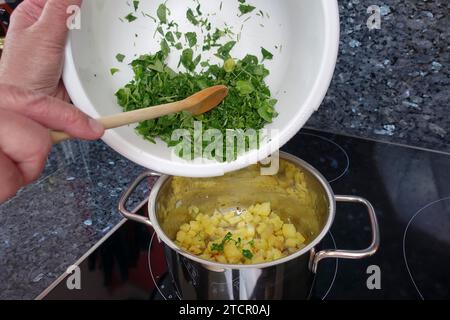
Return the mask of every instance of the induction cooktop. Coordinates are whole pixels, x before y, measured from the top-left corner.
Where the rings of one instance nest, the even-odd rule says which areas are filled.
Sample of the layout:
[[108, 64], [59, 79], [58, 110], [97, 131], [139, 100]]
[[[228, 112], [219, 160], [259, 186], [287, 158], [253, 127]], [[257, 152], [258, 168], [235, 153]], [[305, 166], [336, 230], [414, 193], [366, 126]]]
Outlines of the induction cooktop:
[[[311, 130], [302, 130], [282, 149], [307, 161], [322, 173], [329, 182], [336, 194], [349, 194], [365, 197], [374, 205], [380, 226], [381, 244], [378, 252], [370, 258], [359, 260], [324, 260], [320, 262], [311, 297], [314, 300], [360, 299], [450, 299], [450, 155], [443, 153]], [[64, 274], [40, 295], [38, 299], [66, 299], [159, 300], [178, 300], [183, 298], [177, 291], [167, 270], [163, 249], [152, 229], [135, 222], [124, 220], [77, 262], [81, 277], [81, 290], [67, 285], [69, 274]], [[322, 248], [359, 249], [367, 247], [372, 239], [367, 213], [363, 207], [338, 203], [334, 224], [322, 243]], [[144, 202], [136, 212], [146, 216], [146, 207]]]

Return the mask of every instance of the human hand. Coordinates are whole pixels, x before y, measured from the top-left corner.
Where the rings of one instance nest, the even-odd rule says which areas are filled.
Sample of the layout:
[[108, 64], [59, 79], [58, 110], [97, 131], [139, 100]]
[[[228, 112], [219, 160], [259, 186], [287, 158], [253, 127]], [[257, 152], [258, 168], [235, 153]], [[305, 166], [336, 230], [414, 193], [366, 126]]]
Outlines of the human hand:
[[[68, 30], [66, 25], [68, 5], [81, 5], [81, 0], [24, 0], [13, 13], [0, 65], [0, 183], [0, 203], [11, 197], [23, 186], [37, 179], [40, 175], [51, 147], [49, 129], [67, 132], [77, 138], [92, 140], [100, 138], [104, 131], [102, 126], [65, 101], [69, 100], [61, 80], [64, 47]], [[20, 85], [24, 89], [9, 85], [10, 83]]]
[[0, 85], [0, 184], [0, 204], [15, 195], [18, 190], [25, 185], [37, 179], [43, 170], [47, 157], [52, 145], [49, 129], [67, 132], [74, 137], [88, 140], [97, 139], [103, 135], [104, 130], [101, 124], [91, 119], [72, 105], [59, 99], [9, 85]]
[[66, 9], [72, 5], [81, 5], [82, 0], [24, 0], [13, 12], [10, 25], [5, 42], [5, 46], [0, 63], [0, 83], [21, 85], [19, 86], [68, 101], [68, 96], [61, 80], [64, 48], [68, 31], [66, 23], [69, 16]]

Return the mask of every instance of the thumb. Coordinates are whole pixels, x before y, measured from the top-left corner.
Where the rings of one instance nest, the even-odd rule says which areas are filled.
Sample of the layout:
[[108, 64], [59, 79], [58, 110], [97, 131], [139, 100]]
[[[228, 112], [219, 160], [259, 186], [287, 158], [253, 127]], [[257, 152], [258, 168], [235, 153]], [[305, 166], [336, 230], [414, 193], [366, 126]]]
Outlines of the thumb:
[[81, 6], [82, 0], [47, 0], [43, 9], [40, 17], [36, 24], [36, 28], [41, 29], [40, 32], [50, 39], [56, 43], [63, 43], [65, 40], [68, 32], [68, 28], [67, 23], [69, 19], [74, 13], [74, 11], [70, 9], [74, 6], [80, 8]]
[[47, 128], [54, 130], [63, 131], [76, 138], [91, 140], [99, 139], [104, 134], [104, 128], [99, 122], [91, 118], [72, 105], [61, 100], [45, 95], [37, 94], [33, 92], [8, 85], [0, 85], [0, 91], [6, 93], [0, 102], [0, 108], [16, 112], [37, 122]]
[[13, 12], [10, 23], [9, 30], [9, 34], [16, 31], [20, 31], [27, 28], [31, 26], [38, 20], [41, 15], [43, 8], [45, 4], [46, 0], [24, 0]]

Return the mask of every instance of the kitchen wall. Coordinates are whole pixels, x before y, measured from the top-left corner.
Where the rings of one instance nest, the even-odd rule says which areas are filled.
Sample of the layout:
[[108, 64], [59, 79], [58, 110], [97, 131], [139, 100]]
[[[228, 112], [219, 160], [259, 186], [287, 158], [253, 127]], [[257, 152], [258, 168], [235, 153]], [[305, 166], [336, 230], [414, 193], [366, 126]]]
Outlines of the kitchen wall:
[[[449, 89], [450, 81], [450, 2], [446, 0], [421, 1], [415, 0], [404, 1], [392, 0], [388, 1], [366, 0], [339, 0], [341, 19], [341, 43], [336, 72], [329, 91], [320, 109], [308, 123], [308, 127], [352, 135], [450, 152], [450, 93]], [[379, 5], [381, 17], [381, 28], [370, 30], [366, 23], [370, 16], [367, 12], [367, 8], [372, 5]]]

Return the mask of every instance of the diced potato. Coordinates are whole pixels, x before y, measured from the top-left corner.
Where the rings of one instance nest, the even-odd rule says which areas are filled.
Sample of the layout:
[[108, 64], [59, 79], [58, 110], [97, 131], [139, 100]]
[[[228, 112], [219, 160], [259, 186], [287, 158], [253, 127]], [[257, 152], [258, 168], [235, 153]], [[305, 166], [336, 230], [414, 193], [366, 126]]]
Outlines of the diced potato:
[[197, 231], [196, 233], [195, 231], [191, 229], [191, 231], [190, 229], [187, 233], [188, 236], [193, 238], [194, 237], [197, 235]]
[[274, 231], [277, 231], [281, 229], [283, 225], [283, 224], [282, 220], [278, 217], [275, 217], [270, 219], [270, 223], [273, 225]]
[[280, 240], [280, 238], [273, 235], [270, 235], [269, 239], [268, 237], [268, 243], [269, 247], [273, 247], [279, 249], [279, 250], [283, 250], [284, 244], [284, 240], [282, 236]]
[[228, 221], [230, 219], [234, 217], [235, 217], [235, 212], [231, 211], [223, 215], [223, 218]]
[[211, 236], [216, 232], [216, 228], [212, 225], [206, 225], [204, 228], [206, 235]]
[[190, 226], [189, 224], [185, 224], [181, 226], [180, 229], [181, 231], [185, 231], [186, 232], [190, 230]]
[[266, 224], [264, 229], [262, 233], [261, 234], [261, 238], [266, 239], [268, 239], [273, 236], [273, 226], [269, 224]]
[[256, 230], [259, 235], [261, 235], [264, 231], [266, 229], [266, 225], [265, 223], [261, 223], [257, 226]]
[[202, 251], [200, 248], [201, 247], [196, 246], [191, 246], [190, 248], [189, 246], [189, 251], [197, 255], [203, 252]]
[[272, 259], [274, 260], [279, 259], [283, 257], [283, 255], [281, 251], [275, 248], [273, 249], [272, 250]]
[[270, 204], [271, 203], [267, 202], [262, 204], [257, 204], [254, 209], [255, 213], [262, 216], [269, 216], [269, 215], [271, 211]]
[[287, 238], [294, 238], [296, 233], [296, 229], [294, 225], [292, 224], [284, 224], [282, 228], [284, 237]]
[[296, 232], [296, 237], [300, 243], [304, 243], [306, 240], [304, 236], [299, 232]]
[[253, 216], [250, 212], [246, 212], [241, 215], [243, 220], [244, 221], [248, 223], [248, 222], [252, 222], [253, 220]]
[[238, 230], [243, 229], [245, 229], [246, 225], [246, 222], [242, 221], [240, 221], [237, 225], [236, 227]]
[[197, 232], [201, 230], [201, 224], [197, 221], [191, 221], [190, 224], [190, 230], [195, 231]]
[[227, 262], [227, 258], [226, 260], [225, 256], [221, 255], [216, 255], [218, 256], [215, 256], [216, 261], [220, 263], [226, 264]]
[[221, 227], [228, 227], [229, 225], [229, 223], [225, 220], [220, 220], [219, 225]]
[[228, 221], [230, 224], [231, 225], [235, 225], [239, 222], [241, 221], [241, 217], [239, 216], [234, 216], [230, 218], [229, 217]]
[[188, 223], [181, 225], [176, 235], [176, 242], [179, 246], [204, 259], [211, 260], [221, 263], [240, 264], [253, 264], [266, 262], [279, 259], [304, 247], [305, 237], [290, 223], [284, 223], [278, 214], [271, 212], [270, 202], [259, 204], [255, 204], [239, 215], [234, 212], [221, 213], [216, 210], [212, 215], [203, 214], [195, 207], [189, 207], [189, 213], [196, 217]]
[[255, 236], [256, 230], [254, 226], [252, 224], [248, 224], [246, 228], [246, 237], [251, 239]]
[[238, 263], [242, 256], [242, 253], [237, 247], [234, 243], [228, 242], [224, 247], [224, 254], [227, 259], [230, 263]]
[[288, 247], [292, 248], [296, 248], [300, 243], [297, 239], [289, 238], [287, 240], [286, 238], [285, 245]]
[[181, 230], [177, 233], [176, 239], [178, 242], [183, 243], [185, 241], [187, 234], [185, 231]]

